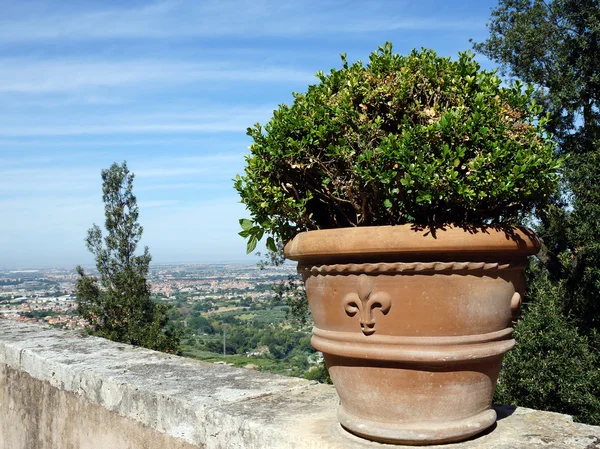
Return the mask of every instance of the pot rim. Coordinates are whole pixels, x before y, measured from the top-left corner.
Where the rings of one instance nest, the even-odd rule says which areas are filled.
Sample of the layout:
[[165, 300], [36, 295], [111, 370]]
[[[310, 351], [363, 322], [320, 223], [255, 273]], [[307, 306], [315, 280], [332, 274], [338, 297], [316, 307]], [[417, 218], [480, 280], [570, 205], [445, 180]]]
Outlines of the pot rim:
[[392, 226], [372, 226], [319, 230], [300, 233], [287, 243], [284, 249], [285, 257], [303, 264], [307, 263], [413, 261], [513, 261], [523, 259], [538, 252], [541, 245], [540, 241], [533, 231], [524, 227], [498, 226], [461, 227], [450, 225], [432, 229], [408, 224]]

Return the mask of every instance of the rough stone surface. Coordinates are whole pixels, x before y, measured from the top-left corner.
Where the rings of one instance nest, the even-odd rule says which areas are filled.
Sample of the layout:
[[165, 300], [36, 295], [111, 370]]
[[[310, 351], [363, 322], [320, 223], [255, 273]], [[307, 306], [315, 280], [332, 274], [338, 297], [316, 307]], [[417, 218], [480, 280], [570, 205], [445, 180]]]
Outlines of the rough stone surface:
[[[359, 449], [399, 447], [365, 441], [344, 431], [336, 420], [337, 396], [333, 387], [307, 381], [195, 361], [72, 333], [0, 319], [0, 449], [109, 449], [268, 448]], [[495, 426], [483, 435], [466, 442], [431, 447], [461, 449], [600, 449], [600, 427], [574, 423], [569, 416], [520, 408], [496, 407], [500, 418]]]

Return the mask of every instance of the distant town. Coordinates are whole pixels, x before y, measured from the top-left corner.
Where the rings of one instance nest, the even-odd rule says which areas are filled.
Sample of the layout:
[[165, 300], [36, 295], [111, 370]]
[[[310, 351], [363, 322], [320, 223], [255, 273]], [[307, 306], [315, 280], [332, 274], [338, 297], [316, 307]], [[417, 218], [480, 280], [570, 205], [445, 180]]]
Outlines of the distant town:
[[[298, 278], [292, 263], [277, 267], [269, 266], [260, 268], [256, 265], [219, 264], [186, 264], [182, 265], [155, 265], [151, 267], [149, 279], [153, 301], [170, 305], [169, 314], [171, 325], [180, 329], [182, 333], [180, 355], [207, 361], [310, 378], [321, 380], [322, 358], [310, 345], [310, 324], [300, 323], [290, 313], [290, 306], [272, 288], [279, 283]], [[41, 269], [37, 270], [0, 270], [0, 319], [10, 319], [73, 330], [84, 331], [89, 324], [77, 314], [75, 284], [78, 276], [75, 269]], [[92, 275], [96, 274], [93, 269], [85, 269]]]
[[[184, 265], [156, 265], [151, 268], [149, 280], [153, 296], [157, 300], [182, 304], [187, 303], [202, 305], [201, 309], [206, 313], [217, 311], [234, 310], [240, 308], [240, 300], [259, 304], [270, 299], [272, 295], [271, 287], [273, 283], [295, 272], [293, 265], [260, 268], [256, 265], [225, 264], [221, 265], [201, 264], [186, 264]], [[87, 323], [76, 315], [76, 299], [74, 292], [77, 275], [75, 269], [61, 269], [56, 268], [33, 270], [0, 270], [0, 316], [21, 321], [45, 323], [70, 329], [84, 329]], [[94, 274], [96, 270], [90, 269], [89, 273]]]

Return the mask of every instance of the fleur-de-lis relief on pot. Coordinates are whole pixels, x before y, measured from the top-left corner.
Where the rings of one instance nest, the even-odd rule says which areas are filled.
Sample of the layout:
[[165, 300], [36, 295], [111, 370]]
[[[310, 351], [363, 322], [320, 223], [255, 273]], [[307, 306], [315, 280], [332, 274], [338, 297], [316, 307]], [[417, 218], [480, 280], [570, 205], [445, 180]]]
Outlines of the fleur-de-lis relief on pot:
[[346, 296], [343, 301], [343, 306], [345, 311], [348, 316], [353, 317], [358, 314], [362, 332], [367, 336], [374, 334], [375, 330], [376, 319], [375, 310], [379, 309], [382, 315], [387, 315], [391, 307], [391, 300], [388, 294], [381, 292], [373, 293], [373, 280], [365, 274], [358, 276], [357, 283], [357, 293], [351, 293]]

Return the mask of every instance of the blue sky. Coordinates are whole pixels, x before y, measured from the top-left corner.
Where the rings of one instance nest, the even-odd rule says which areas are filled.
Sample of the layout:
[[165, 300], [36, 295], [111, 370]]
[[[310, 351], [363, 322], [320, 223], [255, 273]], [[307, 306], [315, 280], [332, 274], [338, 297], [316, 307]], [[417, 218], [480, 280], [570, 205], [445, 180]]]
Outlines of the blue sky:
[[344, 1], [340, 0], [298, 1], [275, 0], [61, 1], [0, 0], [0, 268], [64, 267], [94, 263], [83, 242], [87, 229], [94, 223], [103, 224], [100, 171], [115, 161], [126, 161], [136, 176], [134, 189], [140, 208], [140, 221], [145, 230], [142, 244], [149, 247], [155, 263], [198, 262], [255, 262], [255, 256], [245, 256], [245, 242], [238, 235], [238, 218], [246, 216], [230, 180], [244, 169], [244, 156], [250, 143], [244, 131], [255, 122], [265, 123], [279, 104], [292, 102], [292, 91], [304, 92], [318, 71], [340, 66], [339, 53], [346, 52], [350, 61], [367, 59], [370, 52], [389, 40], [397, 53], [408, 53], [412, 48], [429, 47], [448, 57], [470, 48], [469, 37], [481, 42], [488, 35], [485, 26], [495, 1]]

